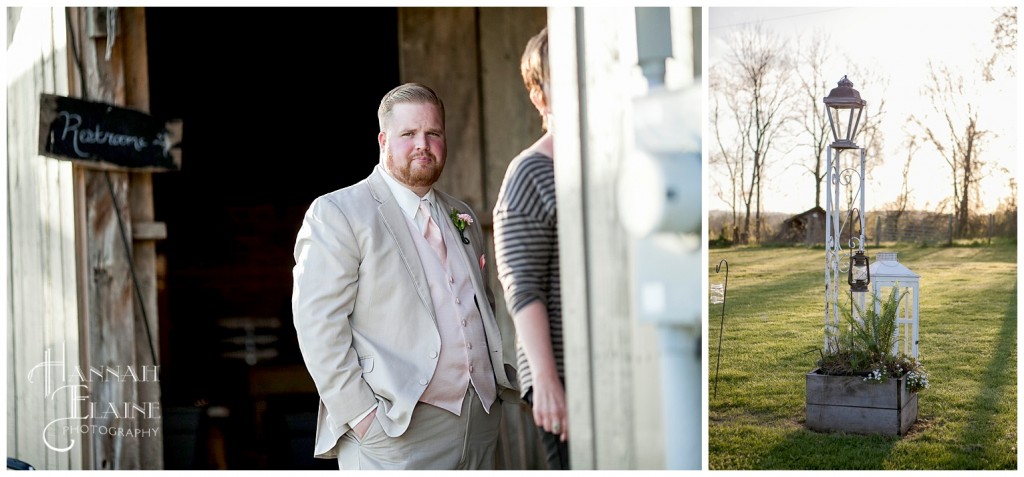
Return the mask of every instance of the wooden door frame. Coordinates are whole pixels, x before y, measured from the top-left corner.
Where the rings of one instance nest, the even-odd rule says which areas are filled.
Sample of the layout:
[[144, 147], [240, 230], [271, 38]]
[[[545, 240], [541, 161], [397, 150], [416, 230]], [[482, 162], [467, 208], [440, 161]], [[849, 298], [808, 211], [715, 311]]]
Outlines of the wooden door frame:
[[[119, 366], [151, 367], [157, 380], [130, 379], [119, 382], [90, 383], [90, 400], [100, 403], [160, 403], [157, 342], [158, 322], [156, 299], [156, 260], [154, 240], [166, 236], [159, 224], [153, 222], [151, 173], [104, 171], [74, 165], [74, 183], [81, 367], [88, 370]], [[149, 95], [144, 8], [68, 7], [69, 72], [69, 96], [149, 112]], [[162, 420], [157, 413], [116, 421], [91, 416], [83, 425], [155, 430], [149, 437], [129, 437], [110, 439], [99, 433], [83, 434], [83, 469], [163, 469]], [[105, 27], [116, 25], [117, 33], [110, 38]], [[108, 14], [113, 16], [113, 23], [106, 23]]]

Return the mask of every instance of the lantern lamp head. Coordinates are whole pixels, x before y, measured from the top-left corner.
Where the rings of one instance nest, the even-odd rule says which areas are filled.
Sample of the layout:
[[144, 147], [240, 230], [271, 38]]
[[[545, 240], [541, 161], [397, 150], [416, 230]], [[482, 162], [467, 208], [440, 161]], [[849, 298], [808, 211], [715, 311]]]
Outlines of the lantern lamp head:
[[852, 257], [849, 269], [848, 278], [848, 283], [852, 292], [859, 293], [867, 292], [870, 281], [870, 274], [869, 259], [863, 250], [857, 250]]
[[829, 95], [824, 99], [834, 141], [831, 147], [837, 149], [855, 149], [859, 147], [853, 142], [858, 130], [858, 125], [866, 101], [861, 98], [859, 92], [853, 88], [853, 83], [845, 76], [838, 82], [838, 86], [830, 91]]

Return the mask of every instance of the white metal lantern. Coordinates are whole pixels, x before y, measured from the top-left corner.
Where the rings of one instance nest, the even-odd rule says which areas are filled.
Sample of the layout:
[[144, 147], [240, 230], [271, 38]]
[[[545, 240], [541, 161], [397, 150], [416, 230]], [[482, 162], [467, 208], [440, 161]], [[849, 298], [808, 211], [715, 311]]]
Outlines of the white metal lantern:
[[[870, 264], [871, 286], [874, 296], [884, 299], [891, 291], [891, 287], [899, 287], [898, 293], [906, 293], [905, 297], [901, 300], [897, 311], [896, 328], [896, 339], [894, 344], [893, 355], [902, 352], [915, 358], [918, 358], [919, 328], [919, 288], [920, 276], [906, 267], [898, 261], [896, 252], [881, 252], [876, 255], [876, 259]], [[876, 311], [880, 311], [880, 304], [876, 302]]]

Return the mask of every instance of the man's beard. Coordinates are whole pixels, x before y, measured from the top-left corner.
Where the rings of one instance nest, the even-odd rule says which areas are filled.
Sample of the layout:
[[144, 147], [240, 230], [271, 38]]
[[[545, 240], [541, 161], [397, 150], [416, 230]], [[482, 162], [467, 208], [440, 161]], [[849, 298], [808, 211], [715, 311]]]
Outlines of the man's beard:
[[412, 167], [416, 159], [411, 159], [402, 167], [398, 167], [395, 163], [393, 154], [389, 149], [386, 154], [386, 165], [395, 178], [404, 184], [413, 187], [430, 187], [437, 181], [440, 176], [443, 169], [443, 164], [438, 163], [436, 157], [432, 153], [426, 152], [421, 154], [432, 158], [431, 168], [420, 167], [413, 171]]

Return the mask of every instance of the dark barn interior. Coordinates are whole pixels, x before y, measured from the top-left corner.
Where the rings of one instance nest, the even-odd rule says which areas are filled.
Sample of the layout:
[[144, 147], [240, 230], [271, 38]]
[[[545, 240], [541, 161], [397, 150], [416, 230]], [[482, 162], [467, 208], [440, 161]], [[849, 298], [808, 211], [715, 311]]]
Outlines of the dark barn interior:
[[292, 246], [305, 209], [315, 197], [363, 179], [377, 162], [376, 111], [381, 96], [399, 82], [397, 12], [395, 8], [165, 7], [146, 9], [151, 114], [158, 117], [183, 119], [184, 130], [182, 170], [153, 175], [156, 220], [167, 224], [167, 239], [158, 243], [161, 384], [164, 418], [165, 469], [337, 469], [336, 461], [311, 458], [318, 398], [299, 354], [290, 312]]

